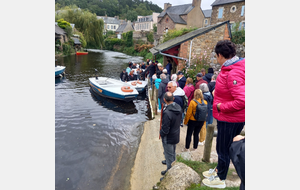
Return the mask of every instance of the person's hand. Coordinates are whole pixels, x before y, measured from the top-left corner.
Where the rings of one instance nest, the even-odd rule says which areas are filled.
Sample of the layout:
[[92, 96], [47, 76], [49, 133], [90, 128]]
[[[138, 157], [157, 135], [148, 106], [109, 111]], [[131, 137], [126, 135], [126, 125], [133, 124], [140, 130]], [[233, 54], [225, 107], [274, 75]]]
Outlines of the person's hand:
[[213, 89], [212, 94], [214, 96], [215, 89], [214, 91]]
[[245, 138], [245, 136], [239, 135], [238, 135], [233, 138], [233, 142], [241, 140]]
[[217, 106], [217, 108], [220, 112], [220, 107], [221, 103], [218, 103]]

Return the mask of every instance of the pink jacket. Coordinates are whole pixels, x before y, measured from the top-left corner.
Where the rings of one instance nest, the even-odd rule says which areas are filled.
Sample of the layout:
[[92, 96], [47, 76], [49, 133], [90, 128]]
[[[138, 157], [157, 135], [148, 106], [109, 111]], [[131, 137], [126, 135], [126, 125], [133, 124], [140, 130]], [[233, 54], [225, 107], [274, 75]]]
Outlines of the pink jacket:
[[[245, 59], [243, 58], [228, 66], [222, 66], [221, 71], [217, 78], [215, 88], [213, 106], [213, 117], [218, 120], [233, 123], [241, 122], [245, 122]], [[220, 111], [217, 110], [217, 104], [221, 102]]]
[[193, 98], [194, 96], [194, 91], [195, 89], [193, 85], [191, 84], [186, 85], [183, 89], [185, 93], [185, 94], [188, 98], [188, 106], [190, 102]]

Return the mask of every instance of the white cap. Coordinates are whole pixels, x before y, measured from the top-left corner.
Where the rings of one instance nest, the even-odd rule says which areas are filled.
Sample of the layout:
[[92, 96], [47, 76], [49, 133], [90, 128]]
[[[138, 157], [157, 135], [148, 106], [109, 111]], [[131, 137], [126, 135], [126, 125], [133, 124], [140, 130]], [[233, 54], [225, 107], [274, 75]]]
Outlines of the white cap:
[[158, 63], [157, 66], [160, 67], [163, 65], [160, 63]]

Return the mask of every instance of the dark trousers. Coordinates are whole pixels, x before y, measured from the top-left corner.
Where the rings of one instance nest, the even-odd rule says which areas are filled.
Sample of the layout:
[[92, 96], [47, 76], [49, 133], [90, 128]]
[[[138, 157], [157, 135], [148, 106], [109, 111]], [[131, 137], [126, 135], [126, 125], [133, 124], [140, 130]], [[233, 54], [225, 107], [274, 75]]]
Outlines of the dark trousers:
[[166, 160], [167, 169], [168, 171], [171, 167], [172, 162], [174, 162], [176, 158], [176, 144], [168, 144], [167, 141], [167, 136], [166, 136], [162, 138], [162, 143], [164, 151], [165, 158]]
[[189, 120], [188, 123], [186, 138], [185, 147], [187, 149], [189, 149], [191, 140], [192, 133], [193, 135], [193, 148], [196, 149], [197, 149], [199, 140], [199, 134], [202, 127], [204, 123], [204, 121], [197, 121]]
[[240, 134], [245, 124], [245, 122], [239, 123], [231, 123], [219, 121], [217, 121], [217, 126], [218, 130], [216, 142], [216, 148], [218, 156], [218, 163], [217, 167], [218, 173], [217, 172], [218, 177], [222, 180], [225, 180], [226, 178], [230, 162], [229, 149], [232, 143], [235, 136]]
[[237, 173], [241, 180], [240, 190], [245, 190], [245, 139], [241, 139], [243, 140], [233, 142], [230, 147], [229, 151], [230, 155], [230, 159], [231, 159], [233, 164], [235, 167]]

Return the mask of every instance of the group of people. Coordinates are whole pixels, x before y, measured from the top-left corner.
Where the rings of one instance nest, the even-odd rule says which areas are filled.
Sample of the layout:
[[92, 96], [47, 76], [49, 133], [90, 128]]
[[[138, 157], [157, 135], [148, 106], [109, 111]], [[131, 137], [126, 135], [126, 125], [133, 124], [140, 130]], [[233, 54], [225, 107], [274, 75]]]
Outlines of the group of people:
[[[178, 73], [167, 77], [166, 73], [157, 74], [153, 74], [151, 78], [153, 79], [158, 92], [159, 105], [158, 112], [162, 110], [162, 119], [160, 133], [164, 150], [165, 160], [161, 163], [167, 165], [167, 169], [161, 172], [162, 176], [171, 168], [171, 164], [176, 158], [176, 144], [179, 143], [180, 135], [180, 126], [187, 125], [187, 130], [184, 151], [193, 151], [197, 149], [198, 145], [203, 145], [205, 141], [206, 131], [206, 124], [212, 124], [214, 117], [217, 121], [217, 130], [218, 128], [216, 148], [218, 156], [218, 164], [216, 168], [203, 172], [203, 176], [207, 177], [202, 181], [205, 185], [210, 187], [225, 188], [226, 186], [225, 181], [231, 159], [241, 180], [241, 189], [245, 189], [245, 158], [244, 145], [245, 141], [244, 137], [239, 136], [245, 124], [245, 59], [236, 56], [235, 44], [228, 40], [222, 40], [216, 44], [215, 49], [218, 63], [222, 66], [220, 72], [214, 72], [212, 68], [208, 68], [208, 73], [203, 69], [196, 76], [195, 86], [192, 78], [186, 78], [180, 70]], [[198, 110], [197, 105], [204, 103], [207, 107], [207, 118], [204, 120], [199, 120], [195, 115]], [[191, 137], [193, 134], [193, 148], [190, 150]]]
[[160, 75], [164, 73], [169, 78], [172, 69], [172, 65], [169, 60], [168, 63], [165, 69], [162, 65], [162, 64], [157, 61], [152, 62], [151, 60], [147, 59], [146, 65], [143, 61], [140, 65], [133, 62], [129, 62], [128, 67], [121, 72], [120, 75], [120, 80], [124, 82], [135, 80], [145, 80], [148, 75], [152, 84], [153, 75], [155, 75], [155, 77], [160, 78]]

